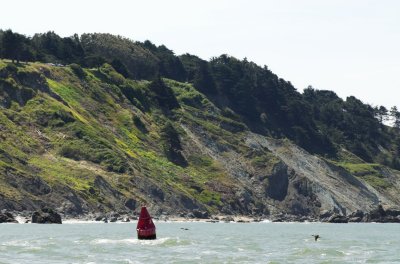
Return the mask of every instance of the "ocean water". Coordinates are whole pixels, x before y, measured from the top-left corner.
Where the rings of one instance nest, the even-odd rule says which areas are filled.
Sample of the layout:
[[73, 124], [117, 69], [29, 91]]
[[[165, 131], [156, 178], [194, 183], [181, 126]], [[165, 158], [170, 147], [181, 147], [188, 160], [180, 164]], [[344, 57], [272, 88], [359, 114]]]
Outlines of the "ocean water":
[[[135, 232], [136, 222], [130, 223], [74, 223], [59, 225], [16, 224], [0, 224], [0, 263], [113, 263], [272, 263], [400, 263], [400, 224], [335, 224], [313, 223], [214, 223], [192, 222], [156, 222], [158, 239], [150, 241], [137, 240]], [[316, 242], [311, 234], [319, 234], [322, 238]]]

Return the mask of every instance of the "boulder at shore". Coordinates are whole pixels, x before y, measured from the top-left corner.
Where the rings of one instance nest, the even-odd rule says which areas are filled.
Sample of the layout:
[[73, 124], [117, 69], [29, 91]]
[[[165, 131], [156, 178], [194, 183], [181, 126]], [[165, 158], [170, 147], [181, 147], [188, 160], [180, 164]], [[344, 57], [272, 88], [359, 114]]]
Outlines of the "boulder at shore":
[[7, 212], [1, 213], [0, 211], [0, 223], [18, 223], [18, 222], [11, 213]]
[[39, 211], [35, 211], [32, 216], [32, 223], [45, 224], [62, 224], [62, 222], [60, 214], [59, 214], [52, 209], [46, 208], [43, 209]]

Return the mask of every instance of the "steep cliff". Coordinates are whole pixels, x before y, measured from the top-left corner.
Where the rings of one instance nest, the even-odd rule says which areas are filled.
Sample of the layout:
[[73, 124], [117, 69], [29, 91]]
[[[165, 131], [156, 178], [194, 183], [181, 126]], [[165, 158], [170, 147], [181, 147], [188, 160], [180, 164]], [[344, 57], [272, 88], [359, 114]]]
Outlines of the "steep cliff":
[[157, 77], [154, 81], [127, 79], [107, 64], [94, 69], [82, 68], [78, 65], [58, 66], [40, 63], [17, 65], [0, 60], [0, 207], [17, 211], [34, 210], [44, 206], [52, 207], [65, 214], [76, 215], [98, 212], [133, 210], [145, 203], [157, 214], [186, 215], [201, 212], [205, 216], [213, 214], [235, 214], [270, 217], [286, 214], [298, 219], [317, 218], [329, 212], [347, 216], [358, 210], [369, 212], [381, 205], [386, 209], [399, 209], [400, 173], [381, 164], [368, 163], [347, 150], [342, 146], [335, 157], [308, 152], [283, 136], [279, 139], [255, 131], [245, 119], [230, 109], [217, 106], [220, 99], [201, 93], [190, 84]]

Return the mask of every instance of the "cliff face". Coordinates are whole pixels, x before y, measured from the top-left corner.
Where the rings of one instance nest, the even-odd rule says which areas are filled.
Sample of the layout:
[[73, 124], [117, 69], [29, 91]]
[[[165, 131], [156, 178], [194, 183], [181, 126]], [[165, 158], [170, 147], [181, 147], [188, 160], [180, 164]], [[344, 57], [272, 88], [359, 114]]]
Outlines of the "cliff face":
[[366, 212], [376, 209], [379, 204], [383, 204], [389, 207], [397, 207], [399, 202], [398, 197], [392, 195], [392, 193], [398, 193], [399, 172], [376, 165], [376, 177], [378, 177], [383, 181], [389, 183], [385, 188], [377, 186], [373, 186], [361, 177], [356, 176], [335, 162], [311, 155], [297, 146], [289, 142], [285, 141], [270, 139], [252, 134], [246, 140], [251, 143], [255, 147], [265, 147], [281, 159], [286, 166], [292, 177], [289, 178], [288, 195], [285, 199], [287, 201], [304, 200], [299, 204], [293, 203], [288, 206], [295, 210], [297, 205], [301, 212], [309, 212], [317, 214], [326, 210], [335, 212], [343, 215], [347, 215], [358, 210]]
[[97, 69], [82, 69], [78, 66], [62, 67], [33, 63], [17, 67], [0, 60], [0, 208], [22, 211], [48, 206], [70, 215], [112, 211], [130, 211], [145, 203], [156, 213], [179, 214], [200, 213], [204, 216], [212, 214], [236, 214], [273, 217], [284, 214], [300, 217], [317, 218], [328, 211], [346, 216], [358, 210], [368, 212], [378, 207], [399, 209], [400, 173], [379, 164], [367, 163], [345, 149], [341, 149], [336, 159], [313, 155], [286, 139], [276, 139], [251, 132], [235, 113], [219, 108], [190, 84], [164, 79], [151, 82], [127, 80], [107, 64]]

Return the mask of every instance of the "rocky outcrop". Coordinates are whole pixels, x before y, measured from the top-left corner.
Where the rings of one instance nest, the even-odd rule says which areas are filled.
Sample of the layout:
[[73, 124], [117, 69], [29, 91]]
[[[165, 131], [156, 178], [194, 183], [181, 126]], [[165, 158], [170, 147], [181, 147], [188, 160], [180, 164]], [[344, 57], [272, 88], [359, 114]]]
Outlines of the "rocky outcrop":
[[341, 215], [335, 215], [337, 214], [333, 215], [329, 218], [327, 222], [332, 223], [348, 223], [348, 217]]
[[[395, 190], [387, 191], [375, 189], [367, 183], [341, 168], [326, 160], [309, 153], [287, 140], [281, 140], [269, 138], [249, 132], [246, 139], [246, 144], [255, 149], [261, 150], [266, 148], [279, 158], [287, 167], [288, 172], [291, 172], [288, 183], [288, 188], [286, 196], [282, 201], [274, 204], [276, 208], [287, 212], [291, 208], [300, 208], [303, 210], [293, 210], [289, 213], [294, 213], [305, 214], [309, 216], [319, 218], [323, 221], [338, 222], [343, 222], [350, 221], [354, 222], [363, 221], [384, 221], [381, 219], [396, 221], [397, 217], [392, 215], [391, 218], [384, 218], [382, 212], [372, 212], [381, 201], [389, 207], [398, 208], [398, 199], [389, 193], [395, 193]], [[393, 172], [387, 171], [388, 177], [393, 178], [393, 181], [399, 180], [399, 175]], [[359, 213], [351, 216], [351, 212], [356, 212], [358, 211], [367, 213], [371, 211], [371, 215], [368, 219]], [[329, 217], [322, 217], [317, 213], [324, 211], [332, 212]], [[281, 190], [281, 198], [285, 196], [286, 191], [283, 187]], [[283, 183], [286, 176], [284, 174], [279, 178]], [[276, 197], [278, 193], [273, 193], [272, 197]], [[349, 216], [347, 220], [345, 218]]]
[[62, 224], [62, 222], [61, 215], [52, 209], [46, 208], [43, 209], [35, 212], [34, 212], [32, 216], [32, 223], [45, 224]]
[[398, 210], [389, 209], [385, 210], [382, 205], [379, 205], [378, 207], [370, 212], [367, 217], [367, 221], [370, 222], [390, 223], [400, 223], [400, 211]]
[[287, 172], [287, 166], [283, 163], [278, 163], [274, 168], [272, 175], [268, 177], [268, 186], [266, 192], [267, 195], [273, 199], [280, 201], [284, 200], [287, 194], [288, 190], [289, 180]]
[[356, 211], [350, 214], [349, 217], [349, 222], [363, 222], [367, 219], [365, 219], [366, 214], [362, 211], [360, 210], [356, 210]]
[[207, 211], [193, 210], [193, 212], [192, 212], [194, 217], [196, 218], [203, 219], [208, 219], [210, 216], [208, 212]]
[[[0, 207], [17, 212], [27, 210], [31, 212], [44, 207], [50, 207], [68, 217], [96, 214], [96, 221], [121, 221], [126, 213], [115, 215], [109, 212], [132, 211], [146, 203], [154, 214], [161, 216], [181, 215], [196, 218], [208, 218], [212, 212], [227, 215], [245, 215], [253, 218], [277, 221], [320, 221], [336, 223], [351, 222], [399, 222], [400, 186], [400, 172], [387, 168], [383, 165], [367, 164], [348, 153], [357, 164], [348, 163], [347, 167], [342, 165], [350, 161], [339, 156], [334, 160], [309, 153], [289, 140], [273, 138], [250, 132], [243, 121], [227, 108], [219, 108], [188, 84], [182, 84], [166, 81], [171, 99], [178, 98], [180, 104], [166, 102], [165, 108], [174, 108], [163, 113], [146, 111], [161, 106], [155, 94], [142, 101], [139, 91], [155, 90], [143, 83], [143, 89], [128, 84], [112, 88], [101, 80], [77, 79], [68, 67], [58, 68], [33, 63], [26, 67], [7, 66], [0, 71], [0, 141], [5, 143], [0, 148]], [[35, 212], [33, 222], [62, 222], [49, 210]], [[354, 173], [352, 165], [371, 166], [372, 174]], [[185, 104], [189, 95], [198, 102], [193, 105]], [[113, 83], [102, 69], [98, 74]], [[64, 85], [73, 96], [68, 96], [62, 92]], [[270, 134], [278, 137], [286, 135], [279, 132]], [[56, 103], [50, 96], [63, 104]]]
[[128, 198], [124, 204], [125, 206], [126, 207], [131, 210], [135, 210], [137, 207], [137, 203], [134, 199], [130, 198], [129, 199]]
[[10, 212], [0, 212], [0, 223], [18, 223], [18, 222]]

